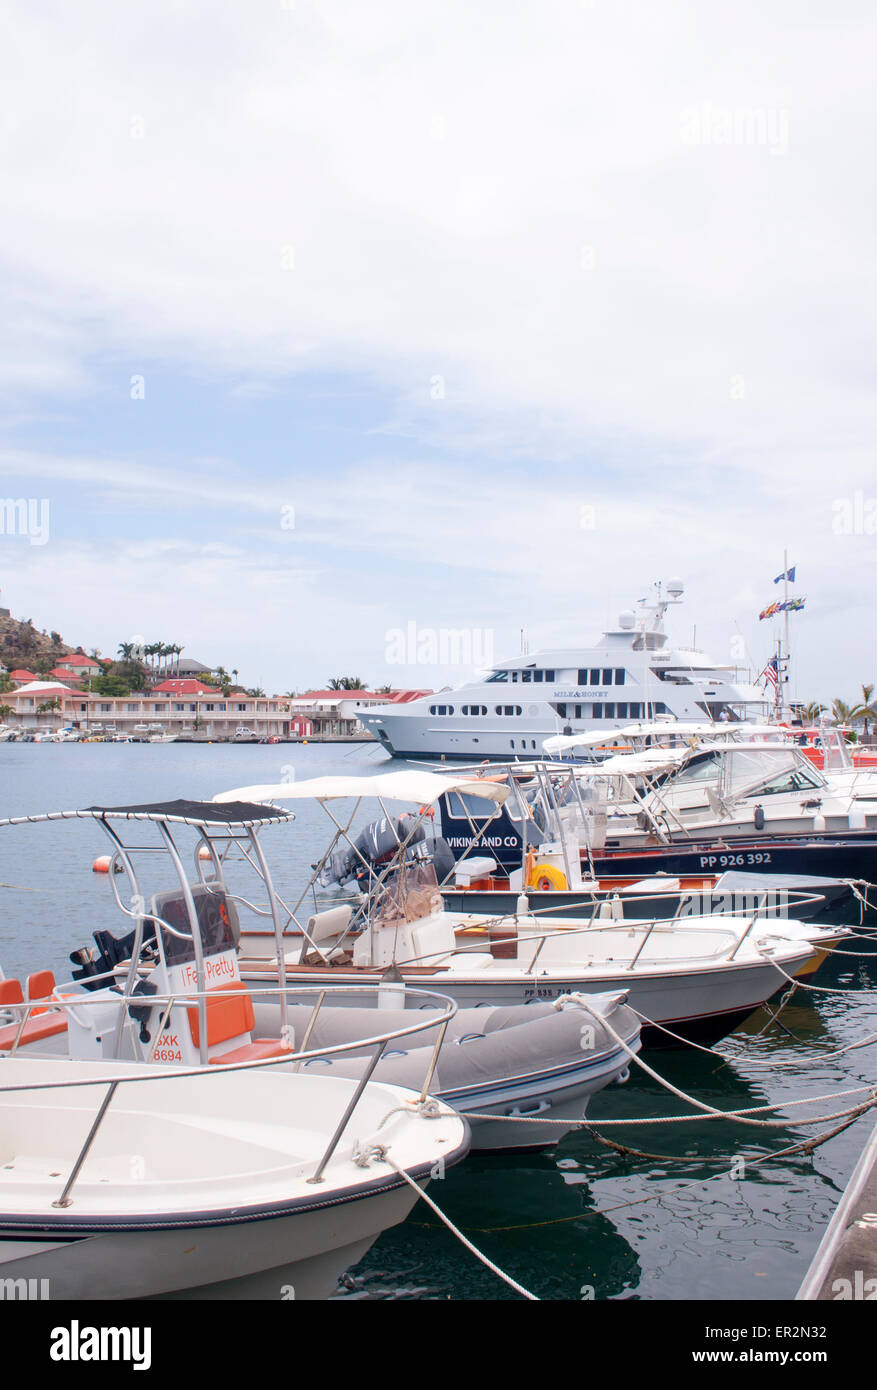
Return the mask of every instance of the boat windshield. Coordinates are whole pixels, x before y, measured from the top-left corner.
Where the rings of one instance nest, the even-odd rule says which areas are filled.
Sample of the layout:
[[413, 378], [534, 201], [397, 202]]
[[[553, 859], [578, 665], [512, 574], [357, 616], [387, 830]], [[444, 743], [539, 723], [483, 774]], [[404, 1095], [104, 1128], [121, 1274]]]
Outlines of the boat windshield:
[[757, 787], [760, 794], [768, 795], [819, 788], [822, 784], [819, 774], [815, 769], [804, 765], [793, 751], [786, 752], [782, 750], [761, 751], [741, 748], [727, 751], [728, 788], [733, 794], [747, 787]]
[[375, 888], [376, 901], [373, 913], [373, 922], [380, 927], [392, 927], [404, 923], [417, 921], [443, 909], [443, 903], [434, 866], [432, 861], [405, 861], [385, 876]]

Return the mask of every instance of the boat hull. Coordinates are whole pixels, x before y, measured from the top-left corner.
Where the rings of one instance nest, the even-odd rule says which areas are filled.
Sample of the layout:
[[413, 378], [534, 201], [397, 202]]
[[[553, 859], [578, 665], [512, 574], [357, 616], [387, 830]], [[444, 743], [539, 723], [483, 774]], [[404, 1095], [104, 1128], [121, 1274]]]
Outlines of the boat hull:
[[3, 1279], [47, 1281], [49, 1299], [106, 1300], [154, 1298], [325, 1299], [331, 1295], [341, 1274], [358, 1262], [385, 1228], [403, 1222], [417, 1198], [410, 1186], [393, 1175], [393, 1180], [371, 1194], [340, 1203], [337, 1221], [327, 1222], [325, 1205], [315, 1199], [313, 1210], [262, 1218], [157, 1230], [95, 1231], [61, 1239], [49, 1233], [43, 1241], [0, 1229], [0, 1275]]

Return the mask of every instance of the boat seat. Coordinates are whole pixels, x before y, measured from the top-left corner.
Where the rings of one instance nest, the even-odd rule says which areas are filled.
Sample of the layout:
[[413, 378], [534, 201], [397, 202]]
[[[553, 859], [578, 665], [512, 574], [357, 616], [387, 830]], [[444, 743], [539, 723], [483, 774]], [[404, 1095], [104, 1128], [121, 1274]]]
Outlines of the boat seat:
[[[65, 1014], [42, 1011], [39, 1017], [31, 1019], [26, 1023], [19, 1043], [20, 1047], [43, 1040], [61, 1033], [67, 1030], [67, 1018]], [[0, 1051], [11, 1048], [18, 1032], [18, 1023], [0, 1029]]]
[[[255, 1025], [254, 1011], [251, 996], [243, 982], [236, 980], [220, 985], [206, 995], [207, 1046], [213, 1048], [243, 1035], [249, 1035], [252, 1041], [240, 1047], [209, 1058], [210, 1063], [223, 1064], [229, 1062], [246, 1061], [281, 1055], [291, 1050], [279, 1039], [252, 1039], [252, 1032]], [[191, 1036], [195, 1046], [200, 1047], [200, 1025], [197, 1007], [190, 1007], [188, 1011]]]
[[[49, 1000], [55, 987], [55, 976], [51, 970], [42, 970], [29, 975], [27, 981], [27, 1001], [41, 1000]], [[45, 1013], [47, 1009], [35, 1009], [32, 1015]]]
[[[337, 944], [347, 930], [352, 913], [352, 906], [343, 905], [312, 915], [307, 922], [307, 934], [300, 959], [301, 963], [314, 963], [321, 960], [328, 964], [336, 953]], [[326, 945], [326, 950], [321, 949], [321, 943]]]
[[[28, 1017], [20, 1041], [20, 1047], [67, 1031], [67, 1016], [62, 1012], [39, 1009]], [[22, 987], [17, 979], [0, 980], [0, 1007], [25, 1003]], [[12, 1047], [17, 1034], [20, 1020], [20, 1012], [14, 1022], [0, 1029], [0, 1051]], [[47, 998], [42, 993], [35, 996], [31, 993], [32, 982], [50, 980], [54, 988], [54, 977], [49, 970], [30, 976], [28, 980], [28, 1002], [33, 998]]]

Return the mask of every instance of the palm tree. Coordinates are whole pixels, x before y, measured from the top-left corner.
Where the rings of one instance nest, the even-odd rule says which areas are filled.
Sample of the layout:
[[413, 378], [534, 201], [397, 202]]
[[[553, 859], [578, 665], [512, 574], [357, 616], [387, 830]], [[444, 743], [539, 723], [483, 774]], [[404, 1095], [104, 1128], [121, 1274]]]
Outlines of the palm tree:
[[869, 737], [869, 720], [877, 720], [877, 708], [871, 702], [875, 687], [873, 684], [862, 684], [862, 702], [851, 711], [851, 718], [854, 723], [862, 722], [864, 727], [864, 736]]
[[358, 677], [343, 676], [343, 677], [331, 679], [328, 684], [328, 688], [334, 690], [363, 690], [367, 688], [363, 681]]
[[154, 658], [159, 648], [159, 643], [149, 643], [144, 646], [144, 657], [148, 667], [150, 680], [155, 681], [155, 667]]
[[47, 713], [61, 708], [60, 701], [54, 698], [41, 703], [37, 708], [37, 713]]
[[14, 713], [13, 707], [5, 703], [0, 705], [0, 722], [5, 723], [10, 715]]
[[134, 650], [134, 643], [128, 642], [130, 643], [119, 643], [118, 651], [123, 661], [127, 662], [132, 659]]
[[799, 706], [801, 719], [809, 722], [816, 723], [823, 714], [827, 713], [827, 709], [825, 705], [815, 702]]
[[850, 723], [854, 708], [837, 698], [832, 701], [832, 707], [831, 712], [834, 723], [842, 725]]

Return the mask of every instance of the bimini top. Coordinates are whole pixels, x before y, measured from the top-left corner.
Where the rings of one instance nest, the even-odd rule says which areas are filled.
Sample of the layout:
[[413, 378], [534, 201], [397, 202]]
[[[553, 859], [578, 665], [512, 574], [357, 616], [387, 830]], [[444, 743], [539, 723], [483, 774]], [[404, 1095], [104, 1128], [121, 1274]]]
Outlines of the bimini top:
[[310, 799], [322, 802], [335, 799], [368, 797], [431, 804], [449, 792], [460, 792], [502, 804], [510, 794], [510, 787], [484, 778], [456, 778], [418, 770], [409, 770], [367, 777], [333, 776], [310, 779], [304, 781], [250, 786], [216, 794], [214, 803], [231, 803], [242, 797], [249, 801], [260, 801]]
[[294, 818], [292, 812], [242, 800], [228, 800], [220, 808], [213, 802], [178, 800], [118, 807], [92, 807], [79, 810], [62, 811], [0, 819], [0, 826], [55, 820], [80, 818], [97, 820], [110, 819], [149, 821], [159, 821], [196, 826], [250, 827]]
[[753, 737], [779, 736], [788, 731], [769, 724], [752, 724], [741, 721], [729, 722], [694, 722], [670, 720], [634, 723], [617, 729], [563, 736], [555, 735], [545, 740], [542, 745], [544, 752], [551, 754], [567, 751], [577, 747], [596, 747], [609, 744], [622, 738], [667, 737], [705, 738], [709, 737], [727, 739]]
[[575, 777], [588, 776], [596, 778], [612, 775], [651, 775], [673, 770], [691, 756], [691, 749], [653, 749], [635, 753], [612, 756], [599, 763], [576, 765], [575, 770]]

